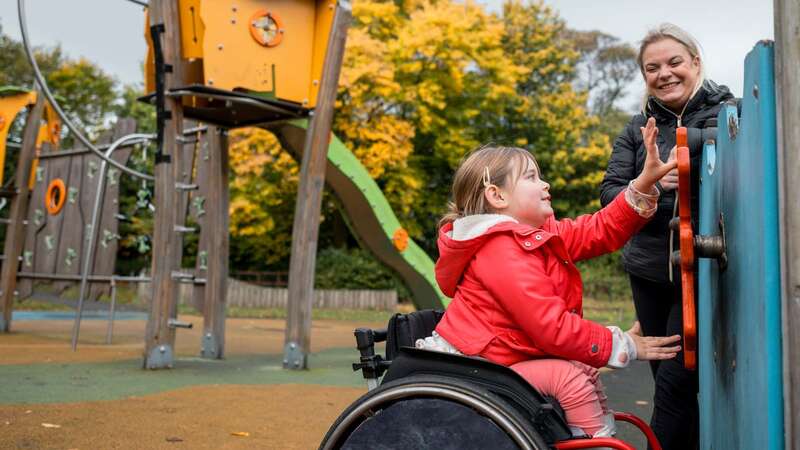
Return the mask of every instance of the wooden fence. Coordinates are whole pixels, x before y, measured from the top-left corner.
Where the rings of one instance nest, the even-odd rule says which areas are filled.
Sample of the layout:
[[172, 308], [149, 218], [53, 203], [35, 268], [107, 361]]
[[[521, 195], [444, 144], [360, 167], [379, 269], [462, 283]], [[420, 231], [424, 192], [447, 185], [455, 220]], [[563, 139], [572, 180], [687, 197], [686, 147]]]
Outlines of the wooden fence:
[[[340, 309], [394, 310], [398, 302], [396, 290], [315, 290], [313, 308]], [[234, 307], [257, 308], [285, 308], [288, 300], [288, 289], [264, 287], [242, 282], [236, 279], [228, 278], [227, 306]], [[191, 305], [193, 284], [180, 284], [179, 304]], [[150, 283], [139, 283], [138, 294], [140, 299], [149, 301], [151, 293]]]

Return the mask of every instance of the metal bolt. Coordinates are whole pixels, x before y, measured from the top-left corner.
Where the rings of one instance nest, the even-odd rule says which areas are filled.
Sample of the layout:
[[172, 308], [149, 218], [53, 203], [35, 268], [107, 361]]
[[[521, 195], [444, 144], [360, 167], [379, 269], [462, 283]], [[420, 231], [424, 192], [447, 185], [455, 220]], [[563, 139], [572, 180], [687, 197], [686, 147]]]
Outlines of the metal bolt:
[[223, 44], [218, 44], [218, 50], [221, 50], [219, 51], [223, 50], [224, 47]]
[[753, 95], [754, 96], [757, 101], [759, 97], [759, 89], [757, 84], [754, 84], [752, 89]]
[[286, 365], [287, 365], [289, 361], [287, 360], [289, 359], [283, 359], [283, 364]]
[[316, 86], [319, 84], [319, 81], [317, 80], [313, 80], [312, 83], [315, 87]]
[[295, 368], [300, 367], [300, 361], [298, 360], [297, 359], [294, 363], [294, 366], [297, 367]]
[[294, 343], [290, 343], [290, 347], [291, 349], [295, 349], [296, 348], [296, 344]]
[[234, 18], [231, 19], [231, 24], [236, 24], [236, 19]]
[[166, 351], [166, 346], [163, 345], [159, 347], [159, 350], [161, 353], [165, 353]]
[[233, 12], [237, 12], [237, 6], [233, 5], [231, 8], [231, 9]]

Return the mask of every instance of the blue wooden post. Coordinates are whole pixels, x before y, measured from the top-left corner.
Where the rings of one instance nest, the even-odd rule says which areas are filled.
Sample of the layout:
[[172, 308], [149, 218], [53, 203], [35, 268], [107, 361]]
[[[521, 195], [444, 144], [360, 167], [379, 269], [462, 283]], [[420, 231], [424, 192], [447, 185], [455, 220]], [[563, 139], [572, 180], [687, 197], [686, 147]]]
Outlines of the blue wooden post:
[[699, 278], [698, 307], [701, 449], [784, 449], [784, 422], [781, 332], [781, 297], [777, 161], [773, 43], [761, 42], [746, 56], [741, 118], [734, 105], [727, 105], [720, 111], [717, 141], [706, 143], [701, 169], [699, 235], [718, 235], [721, 217], [727, 240], [728, 267], [722, 272], [716, 261], [701, 259], [698, 265]]

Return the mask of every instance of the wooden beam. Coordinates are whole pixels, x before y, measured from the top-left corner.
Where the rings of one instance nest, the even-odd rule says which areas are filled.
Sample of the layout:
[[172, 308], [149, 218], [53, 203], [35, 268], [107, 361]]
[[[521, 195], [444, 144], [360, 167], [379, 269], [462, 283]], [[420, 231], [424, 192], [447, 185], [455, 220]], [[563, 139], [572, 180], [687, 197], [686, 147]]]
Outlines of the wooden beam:
[[[178, 283], [171, 275], [180, 268], [182, 248], [182, 235], [174, 230], [176, 226], [181, 224], [185, 215], [180, 213], [181, 206], [180, 193], [175, 189], [176, 182], [184, 179], [184, 173], [182, 161], [183, 145], [178, 140], [183, 131], [183, 108], [180, 99], [166, 97], [165, 108], [169, 112], [164, 129], [163, 154], [165, 158], [155, 164], [155, 185], [154, 194], [155, 210], [152, 255], [152, 297], [146, 331], [143, 367], [150, 369], [171, 368], [174, 360], [175, 329], [169, 326], [169, 320], [177, 316]], [[150, 25], [163, 24], [164, 30], [161, 36], [164, 62], [172, 67], [165, 75], [165, 90], [182, 85], [185, 64], [182, 58], [178, 2], [167, 0], [151, 0], [149, 4]]]
[[784, 250], [782, 257], [783, 297], [782, 318], [783, 324], [784, 419], [786, 449], [800, 450], [800, 205], [797, 200], [800, 184], [797, 175], [800, 171], [800, 129], [797, 125], [797, 119], [800, 115], [800, 74], [798, 63], [800, 59], [800, 0], [774, 0], [776, 110], [777, 118], [781, 207], [781, 246]]
[[207, 140], [209, 147], [209, 167], [207, 180], [197, 180], [208, 185], [206, 190], [204, 231], [207, 237], [207, 265], [203, 307], [204, 323], [201, 347], [201, 356], [205, 358], [221, 359], [224, 355], [225, 310], [229, 261], [229, 219], [228, 162], [228, 144], [226, 131], [210, 125], [207, 132]]
[[306, 369], [310, 346], [311, 314], [321, 199], [324, 182], [328, 148], [339, 76], [344, 53], [347, 31], [352, 19], [351, 5], [349, 1], [340, 0], [337, 5], [327, 47], [317, 106], [305, 141], [293, 228], [293, 235], [289, 275], [289, 299], [283, 363], [285, 369]]
[[0, 332], [10, 332], [15, 288], [19, 264], [19, 260], [24, 242], [25, 227], [23, 223], [26, 216], [29, 202], [29, 178], [36, 151], [36, 143], [44, 108], [44, 95], [37, 95], [37, 102], [30, 108], [23, 133], [23, 140], [15, 175], [15, 187], [17, 194], [11, 199], [9, 211], [9, 222], [6, 229], [2, 267], [0, 271], [0, 308], [3, 312], [0, 316]]

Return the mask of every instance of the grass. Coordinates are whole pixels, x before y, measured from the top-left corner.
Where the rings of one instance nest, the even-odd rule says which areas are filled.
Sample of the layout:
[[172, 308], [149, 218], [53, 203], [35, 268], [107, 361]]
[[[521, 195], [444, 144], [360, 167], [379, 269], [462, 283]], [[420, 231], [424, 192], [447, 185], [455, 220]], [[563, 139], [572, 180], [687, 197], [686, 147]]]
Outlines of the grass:
[[597, 300], [589, 298], [584, 298], [584, 318], [606, 325], [615, 325], [625, 330], [629, 329], [633, 324], [636, 319], [635, 312], [632, 301], [628, 299], [612, 301], [606, 300]]
[[14, 310], [27, 311], [74, 311], [74, 308], [68, 305], [40, 300], [32, 298], [30, 298], [23, 300], [17, 300], [14, 305]]
[[[368, 322], [388, 322], [389, 318], [397, 311], [367, 310], [345, 309], [326, 309], [316, 308], [312, 310], [312, 320], [334, 320]], [[256, 308], [228, 307], [226, 311], [226, 317], [231, 318], [274, 319], [285, 319], [288, 311], [284, 308]], [[193, 307], [185, 305], [179, 305], [179, 313], [184, 314], [202, 314], [196, 311]]]

